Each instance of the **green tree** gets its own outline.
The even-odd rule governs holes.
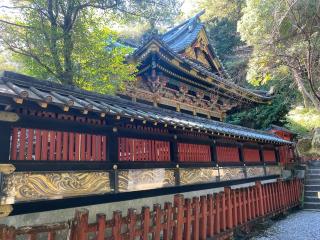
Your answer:
[[[305,107],[312,106],[320,110],[320,94],[319,90],[320,84],[320,32],[319,28],[320,22],[320,1],[314,0],[272,0],[268,1],[258,0],[247,0],[245,9],[243,7],[243,15],[238,25],[238,29],[241,34],[242,39],[252,46],[254,50],[250,63],[250,70],[247,79],[256,83],[268,81],[280,73],[282,74],[286,73],[291,78],[303,97]]]
[[[286,116],[291,109],[296,100],[297,96],[296,92],[292,88],[295,86],[290,86],[291,78],[286,78],[284,79],[274,79],[268,82],[264,87],[269,87],[274,86],[276,89],[276,93],[275,97],[272,102],[268,105],[261,104],[256,106],[249,109],[243,109],[236,113],[229,115],[226,121],[230,123],[247,127],[259,129],[265,129],[272,124],[280,125],[284,125],[286,122]]]
[[[106,27],[113,22],[109,19],[115,16],[145,17],[146,19],[152,16],[151,12],[156,12],[160,6],[172,6],[173,0],[158,1],[118,0],[45,0],[26,0],[24,1],[13,1],[13,6],[1,6],[4,8],[18,11],[10,21],[10,16],[4,16],[0,18],[1,44],[18,55],[17,59],[21,59],[30,74],[59,81],[66,84],[77,85],[91,89],[96,87],[101,92],[113,91],[122,87],[125,81],[132,80],[135,69],[133,65],[128,64],[124,65],[125,56],[132,50],[116,43],[117,38],[116,34]]]

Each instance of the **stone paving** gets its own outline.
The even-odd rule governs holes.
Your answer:
[[[314,211],[299,211],[289,215],[285,218],[277,221],[272,221],[272,224],[267,228],[262,231],[256,236],[251,238],[251,240],[320,240],[320,212]]]

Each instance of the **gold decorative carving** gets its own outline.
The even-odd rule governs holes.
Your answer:
[[[213,182],[217,181],[217,177],[219,176],[219,173],[217,168],[202,168],[198,169],[179,169],[180,173],[180,183],[181,185],[198,183]]]
[[[242,179],[246,177],[245,176],[244,168],[238,167],[221,167],[223,168],[219,168],[220,174],[220,180],[222,181],[238,179]]]
[[[0,172],[6,174],[10,174],[14,172],[15,170],[15,166],[11,164],[0,164]]]
[[[247,167],[246,169],[247,173],[247,177],[255,177],[264,176],[264,167],[262,166],[253,166],[251,167]]]
[[[19,118],[18,114],[12,112],[0,111],[0,121],[11,122],[15,122],[19,120]]]
[[[15,202],[43,199],[58,199],[68,197],[85,195],[106,193],[111,191],[110,186],[109,173],[105,172],[65,172],[39,173],[30,173],[20,172],[9,175],[5,180],[5,187],[4,192],[9,196],[13,197]]]
[[[280,166],[266,166],[266,175],[281,175],[282,170]]]
[[[120,192],[135,191],[149,189],[159,188],[167,186],[174,186],[175,182],[174,171],[171,169],[133,169],[131,170],[120,170],[118,174],[118,178],[119,180],[118,184]]]
[[[13,208],[11,205],[0,205],[0,219],[1,217],[5,217],[10,216],[8,215],[12,212]]]

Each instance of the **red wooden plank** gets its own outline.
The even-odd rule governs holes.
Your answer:
[[[97,160],[97,137],[98,136],[94,135],[92,137],[92,159],[93,161]]]
[[[233,190],[232,193],[231,197],[232,196],[233,209],[231,217],[232,215],[233,217],[233,226],[237,226],[238,224],[238,216],[237,195],[235,190]]]
[[[12,133],[11,146],[11,150],[10,159],[13,160],[17,160],[17,149],[18,133],[18,128],[13,128]]]
[[[238,219],[240,224],[243,224],[243,212],[244,206],[242,205],[244,205],[241,193],[242,193],[241,190],[242,189],[238,189],[237,193],[238,197],[237,204],[238,202],[238,211],[239,215]]]
[[[61,156],[62,150],[62,132],[57,132],[56,135],[56,158],[54,159],[58,160],[62,160]]]
[[[82,136],[78,133],[75,133],[75,153],[74,160],[78,161],[81,160],[80,151],[81,140],[80,136]]]
[[[69,157],[69,160],[73,161],[74,159],[74,150],[75,150],[74,146],[75,148],[74,143],[74,133],[70,132],[69,135],[69,146],[68,150],[69,154],[68,153]]]
[[[41,160],[47,160],[48,158],[48,131],[46,130],[41,130],[42,139],[41,144],[42,142],[41,147]]]
[[[33,150],[34,133],[34,129],[28,129],[28,140],[27,155],[27,160],[32,160]]]
[[[112,236],[114,240],[120,240],[122,239],[121,235],[121,231],[122,219],[121,212],[119,211],[114,211],[113,214],[113,221],[114,223],[112,229]]]
[[[26,146],[25,147],[26,143],[26,130],[25,128],[21,128],[20,131],[20,138],[19,155],[18,160],[25,160]]]
[[[91,160],[91,136],[90,134],[86,134],[86,160],[89,161]]]
[[[213,196],[212,194],[208,194],[207,196],[208,208],[208,212],[207,221],[208,225],[207,232],[208,237],[213,237],[214,235],[214,208],[213,204],[214,204],[213,200]]]
[[[103,159],[102,148],[103,145],[101,144],[103,143],[102,140],[102,136],[98,135],[97,138],[97,161],[101,161]]]
[[[41,152],[41,130],[39,129],[35,129],[36,135],[36,139],[35,154],[35,160],[40,160]]]
[[[55,160],[55,153],[56,137],[56,133],[55,131],[51,131],[49,132],[50,140],[50,145],[49,156],[49,160]]]
[[[68,134],[67,132],[63,132],[63,153],[62,160],[68,160],[68,145],[69,147],[68,140]]]
[[[80,134],[80,143],[81,141],[80,145],[81,143],[80,148],[80,160],[84,161],[85,159],[86,161],[86,134]]]
[[[247,197],[247,202],[248,216],[248,220],[251,220],[252,218],[252,212],[251,214],[252,208],[252,200],[251,191],[249,187],[246,189]]]

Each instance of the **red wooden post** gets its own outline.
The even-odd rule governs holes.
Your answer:
[[[221,202],[222,211],[222,215],[221,220],[222,218],[222,223],[221,227],[223,231],[226,231],[226,199],[225,192],[222,192],[222,196],[221,198],[222,204]]]
[[[206,240],[207,238],[207,213],[207,200],[206,196],[200,196],[200,205],[201,203],[200,213],[201,217],[200,218],[200,240]]]
[[[233,193],[231,194],[231,188],[229,187],[225,187],[224,190],[225,195],[226,199],[226,212],[225,217],[226,215],[226,221],[227,227],[228,229],[232,229],[233,225],[232,220],[232,201],[231,197],[234,197],[234,190],[232,191]],[[235,206],[234,201],[233,203],[233,207],[234,211],[236,209]]]
[[[174,235],[174,239],[177,240],[182,240],[183,229],[184,213],[183,199],[183,195],[179,194],[178,194],[174,196],[174,206],[176,209],[175,220]]]
[[[56,238],[56,232],[51,232],[53,231],[49,232],[48,233],[48,239],[46,240],[55,240]]]
[[[104,240],[105,238],[106,221],[106,216],[107,215],[103,214],[100,213],[96,215],[97,227],[97,235],[96,240]]]
[[[254,185],[254,187],[252,187],[251,191],[252,207],[252,219],[255,219],[258,215],[259,211],[257,198],[257,189]]]
[[[248,220],[251,220],[252,219],[252,215],[251,210],[252,210],[252,206],[251,191],[249,186],[246,190],[247,198],[247,204],[248,216]]]
[[[220,203],[221,199],[220,201],[220,193],[215,193],[214,196],[215,210],[214,208],[215,212],[215,220],[214,224],[215,228],[215,233],[219,234],[220,232]]]
[[[34,134],[34,129],[28,129],[28,140],[27,155],[27,160],[32,160],[33,148],[33,146],[34,142],[33,144]]]
[[[0,234],[1,240],[16,240],[16,232],[14,227],[9,227],[5,225],[0,225],[0,230],[1,230]]]
[[[76,210],[75,215],[76,224],[75,229],[76,239],[79,240],[87,240],[88,238],[88,219],[89,211],[86,209],[79,209],[81,210]]]
[[[153,209],[155,214],[154,217],[155,218],[154,221],[154,225],[155,227],[153,235],[153,239],[156,240],[160,240],[161,226],[161,205],[159,204],[154,204],[154,208]],[[134,240],[133,238],[132,240]]]
[[[259,201],[257,201],[259,208],[258,206],[259,212],[259,216],[263,216],[264,214],[264,208],[262,190],[261,182],[259,181],[257,181],[255,187],[256,185],[257,195],[257,200]]]
[[[242,193],[241,189],[238,189],[237,194],[238,192],[238,208],[239,216],[238,220],[239,218],[239,223],[242,224],[243,222],[243,210],[244,204],[241,193]]]
[[[163,240],[168,240],[172,239],[171,237],[172,233],[173,219],[173,215],[172,204],[170,202],[166,202],[164,205],[165,211],[165,228],[163,232]]]
[[[142,208],[142,225],[141,223],[142,227],[142,240],[148,240],[150,223],[150,211],[149,207],[146,206]]]
[[[128,232],[129,240],[134,240],[136,235],[136,210],[132,208],[130,208],[129,210],[128,208],[127,220]]]
[[[25,160],[25,152],[26,136],[26,130],[25,128],[21,128],[20,132],[20,136],[19,141],[20,139],[19,155],[19,160]]]
[[[245,189],[241,188],[240,191],[241,192],[241,196],[243,203],[243,223],[246,223],[248,220],[247,199]]]
[[[213,237],[214,235],[214,211],[213,200],[213,196],[212,194],[208,194],[207,196],[208,212],[207,220],[208,224],[207,233],[208,237]]]
[[[184,226],[183,239],[186,240],[190,240],[191,238],[191,232],[192,214],[192,206],[191,201],[188,197],[186,200],[185,198],[185,222]]]
[[[199,231],[200,213],[200,209],[199,198],[197,197],[193,197],[192,201],[193,209],[193,214],[194,220],[192,226],[192,239],[194,240],[198,240],[199,238]]]
[[[237,195],[236,190],[233,190],[232,193],[233,206],[233,210],[232,212],[231,210],[231,216],[233,220],[233,226],[237,226],[238,224],[238,218],[237,214],[238,216],[237,210],[238,212],[237,201]],[[233,214],[232,213],[233,212]]]
[[[114,211],[113,214],[113,221],[112,236],[114,240],[120,240],[122,239],[121,234],[121,228],[122,216],[121,211]]]

